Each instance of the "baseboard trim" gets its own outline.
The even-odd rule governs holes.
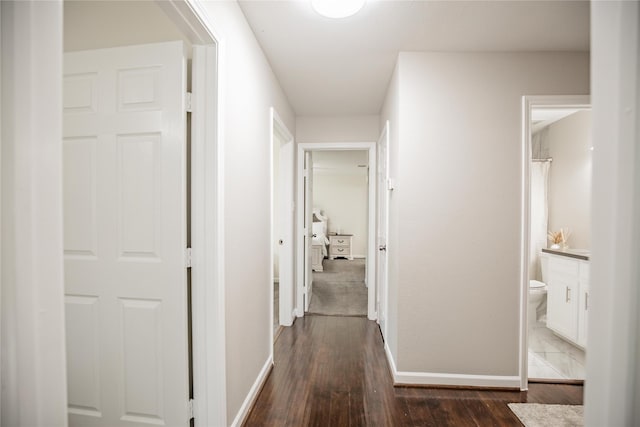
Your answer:
[[[238,412],[231,425],[231,427],[239,427],[244,423],[262,387],[273,367],[273,358],[271,354],[265,363]]]
[[[486,375],[464,374],[440,373],[412,372],[398,371],[392,354],[387,344],[385,342],[385,351],[390,369],[393,377],[394,386],[430,386],[453,387],[489,388],[508,389],[520,389],[520,376],[502,376]]]

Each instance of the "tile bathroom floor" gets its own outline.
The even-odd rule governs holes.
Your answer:
[[[559,379],[584,380],[585,376],[585,351],[573,345],[567,341],[555,335],[552,331],[547,328],[545,320],[539,320],[529,328],[529,357],[528,361],[529,367],[529,379]]]

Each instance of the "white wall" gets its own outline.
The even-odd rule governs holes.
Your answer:
[[[270,106],[274,107],[290,131],[295,132],[295,118],[287,100],[245,18],[236,2],[216,2],[207,1],[200,3],[215,26],[223,42],[221,64],[224,97],[223,132],[225,181],[224,190],[226,337],[227,421],[231,424],[272,351],[270,307],[271,268],[270,211]]]
[[[328,224],[328,232],[335,232],[339,229],[346,234],[353,234],[352,245],[352,252],[355,257],[365,258],[367,254],[368,230],[368,188],[366,168],[361,171],[332,171],[314,170],[313,183],[313,206],[322,210],[329,219]],[[346,152],[329,152],[339,156]],[[367,153],[364,151],[365,165]]]
[[[591,245],[591,167],[592,163],[591,138],[591,111],[586,110],[575,113],[550,125],[547,132],[545,141],[549,148],[549,154],[553,159],[550,169],[549,178],[549,230],[557,231],[561,228],[569,228],[571,232],[568,241],[569,247],[576,248],[589,249]]]
[[[377,141],[380,133],[379,120],[379,115],[360,115],[356,116],[300,116],[296,117],[296,143],[346,142],[372,142]]]
[[[64,51],[73,51],[169,41],[182,40],[186,43],[190,57],[190,43],[154,1],[72,1],[66,0],[64,4]]]
[[[391,199],[391,229],[398,239],[390,243],[390,293],[397,293],[397,300],[390,296],[390,303],[397,305],[397,314],[389,307],[389,324],[397,318],[397,349],[391,349],[399,371],[438,374],[429,381],[451,380],[450,373],[518,377],[521,222],[521,168],[522,96],[528,94],[585,94],[589,92],[589,56],[581,53],[401,53],[396,71],[398,83],[392,81],[382,118],[391,120],[391,176],[397,180]]]

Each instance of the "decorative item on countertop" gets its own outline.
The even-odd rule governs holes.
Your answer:
[[[568,243],[568,239],[571,234],[570,230],[561,228],[559,231],[548,231],[548,238],[552,243],[549,249],[560,249],[565,250],[569,248]]]

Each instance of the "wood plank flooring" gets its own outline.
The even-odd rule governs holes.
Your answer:
[[[355,317],[306,316],[297,320],[292,327],[284,329],[275,344],[274,367],[245,422],[245,426],[512,426],[522,425],[506,404],[512,402],[524,402],[570,404],[582,404],[583,387],[578,385],[531,384],[528,392],[394,387],[385,356],[381,337],[377,324],[365,318]]]

